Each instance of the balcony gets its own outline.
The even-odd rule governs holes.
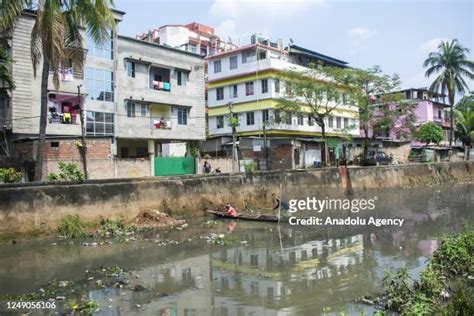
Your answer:
[[[172,124],[171,117],[159,117],[153,118],[154,117],[151,118],[152,124],[152,129],[159,130],[168,130],[172,129]]]
[[[150,89],[163,91],[167,92],[171,92],[170,73],[171,73],[170,69],[169,69],[151,66],[153,67],[150,67],[149,77],[150,83]]]
[[[82,97],[79,101],[78,98],[79,97],[66,94],[58,94],[50,93],[48,101],[48,124],[66,124],[70,125],[79,124],[80,118],[79,110],[76,108],[78,103],[82,102]]]

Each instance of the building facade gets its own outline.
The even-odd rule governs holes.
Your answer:
[[[223,41],[220,37],[216,35],[213,27],[194,22],[184,25],[164,25],[144,33],[137,35],[136,38],[142,40],[159,44],[165,45],[204,56],[212,55],[221,51],[234,47],[233,43]]]
[[[125,12],[113,10],[118,25],[115,32],[110,31],[109,41],[105,43],[95,43],[84,31],[86,55],[84,66],[80,69],[68,67],[60,73],[60,85],[57,90],[50,79],[48,86],[48,112],[47,137],[81,137],[80,110],[84,109],[85,121],[85,133],[88,138],[107,137],[111,139],[110,159],[119,158],[148,158],[166,155],[182,156],[186,154],[186,141],[205,140],[205,108],[204,81],[205,61],[200,55],[163,45],[142,41],[117,34]],[[38,138],[40,110],[41,80],[39,75],[35,77],[31,61],[30,44],[31,32],[35,19],[34,12],[24,12],[13,30],[9,33],[8,49],[14,61],[11,66],[17,88],[2,97],[1,121],[10,138],[8,142],[14,152],[16,143],[30,138],[33,142]],[[150,174],[154,175],[152,162]]]
[[[249,42],[238,48],[213,55],[206,58],[208,63],[208,131],[210,138],[227,137],[233,133],[229,122],[231,107],[233,116],[238,118],[239,124],[236,129],[237,135],[241,137],[262,137],[264,133],[268,137],[285,138],[294,149],[291,154],[294,168],[311,166],[316,162],[321,160],[321,129],[309,116],[307,112],[295,113],[284,113],[278,107],[278,99],[285,96],[285,84],[278,78],[278,73],[286,70],[307,71],[310,63],[340,67],[346,67],[347,63],[343,61],[291,44],[285,48],[281,40],[273,42],[265,38],[253,35]],[[348,102],[333,111],[333,115],[327,118],[326,125],[326,131],[328,135],[336,138],[349,135],[355,136],[359,135],[357,108]]]

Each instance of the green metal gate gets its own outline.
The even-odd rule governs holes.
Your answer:
[[[185,174],[196,174],[196,161],[195,157],[154,157],[154,175],[157,176],[182,175]]]

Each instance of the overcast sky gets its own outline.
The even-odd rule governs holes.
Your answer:
[[[227,38],[235,39],[254,33],[262,33],[273,39],[283,38],[286,44],[291,37],[295,44],[347,61],[352,66],[365,68],[379,64],[385,72],[391,74],[395,72],[401,75],[403,88],[428,86],[431,80],[424,77],[423,62],[429,52],[435,50],[440,40],[456,38],[466,47],[474,51],[474,0],[402,0],[392,1],[384,0],[360,1],[304,0],[142,0],[115,0],[116,8],[126,12],[124,20],[120,25],[120,34],[132,36],[165,24],[185,24],[195,21],[215,27],[217,34]],[[472,51],[469,58],[474,59]]]

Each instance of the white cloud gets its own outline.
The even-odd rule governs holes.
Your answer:
[[[416,88],[427,87],[431,84],[432,79],[425,77],[425,70],[416,73],[412,75],[406,80],[402,82],[402,88]]]
[[[267,33],[275,24],[290,21],[295,18],[298,14],[317,7],[321,7],[326,5],[326,0],[214,0],[209,10],[210,15],[223,20],[216,29],[216,33],[221,36],[229,36],[233,37],[246,35],[254,33]]]
[[[358,47],[360,46],[368,40],[373,37],[377,34],[377,30],[366,27],[354,27],[348,31],[348,35],[354,46]]]
[[[449,39],[445,38],[434,38],[424,42],[419,46],[419,50],[424,53],[427,54],[431,52],[437,51],[437,48],[441,41],[446,41]]]

